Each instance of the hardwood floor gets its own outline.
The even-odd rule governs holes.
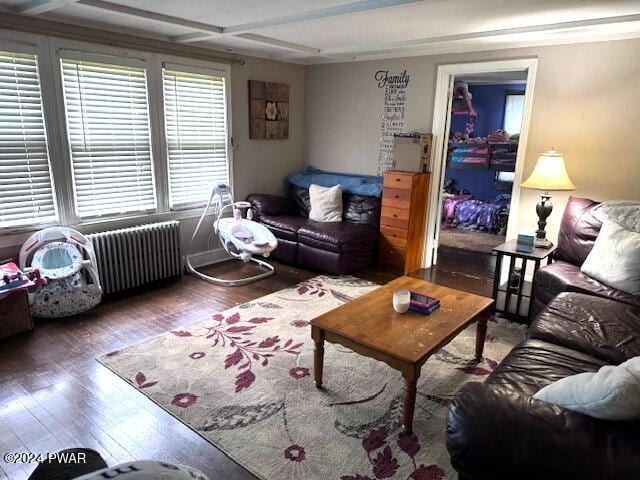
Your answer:
[[[444,246],[440,246],[438,253],[438,263],[434,268],[421,270],[414,273],[421,277],[432,282],[486,296],[491,298],[496,259],[494,255]]]
[[[215,447],[95,361],[95,357],[190,323],[217,312],[287,287],[311,277],[314,273],[277,263],[277,274],[267,279],[247,286],[228,288],[213,285],[189,276],[179,281],[105,302],[89,312],[72,318],[37,322],[35,331],[0,340],[0,452],[26,452],[43,453],[81,446],[98,450],[110,465],[134,459],[157,459],[190,465],[203,471],[212,479],[254,479],[252,475]],[[453,264],[415,273],[420,276],[445,285],[482,293],[483,283],[457,272]],[[36,465],[5,464],[0,458],[0,475],[13,479],[26,478]],[[394,276],[367,268],[357,275],[379,283],[386,283]],[[243,274],[235,261],[209,268],[215,274]]]

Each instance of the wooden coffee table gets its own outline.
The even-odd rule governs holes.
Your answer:
[[[400,371],[405,381],[405,392],[403,414],[403,426],[408,433],[412,432],[417,383],[422,366],[429,357],[449,342],[471,323],[477,322],[477,331],[475,351],[476,359],[481,360],[483,351],[488,319],[494,311],[494,303],[492,299],[437,285],[420,279],[404,276],[312,320],[312,337],[315,343],[314,360],[314,371],[316,387],[321,387],[325,341],[340,344],[364,356],[379,360]],[[408,312],[400,315],[394,311],[392,305],[392,294],[395,289],[406,289],[439,298],[442,306],[429,316]]]

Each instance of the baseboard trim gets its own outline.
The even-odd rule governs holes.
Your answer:
[[[193,267],[198,268],[204,266],[219,263],[231,259],[232,257],[228,255],[226,251],[222,248],[215,249],[193,254],[189,256],[191,263]],[[186,255],[183,259],[184,264],[186,264]]]

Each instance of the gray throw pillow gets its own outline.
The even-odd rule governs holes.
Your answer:
[[[611,221],[605,221],[591,251],[581,267],[582,272],[611,287],[633,295],[640,295],[640,234],[626,229]]]

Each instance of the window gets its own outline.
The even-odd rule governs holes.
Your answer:
[[[81,218],[93,217],[155,210],[156,206],[151,150],[146,71],[142,66],[118,65],[88,61],[79,56],[65,53],[61,60],[67,127],[73,175],[76,215]]]
[[[225,80],[224,74],[190,73],[165,64],[163,72],[165,122],[169,177],[169,201],[171,208],[178,209],[204,203],[209,197],[213,183],[229,183],[229,173],[227,143],[227,126]]]
[[[511,135],[519,134],[521,130],[522,116],[523,118],[524,100],[525,96],[522,92],[517,94],[508,94],[505,96],[504,123],[503,129]]]
[[[37,62],[36,56],[27,54],[0,52],[0,227],[9,227],[50,222],[57,220],[53,187],[51,178]]]

